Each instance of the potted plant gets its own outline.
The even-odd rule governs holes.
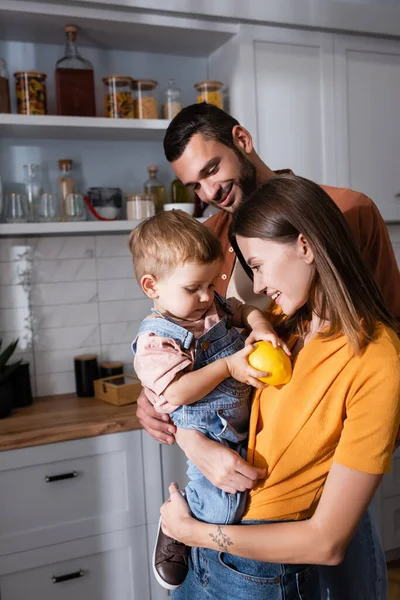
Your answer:
[[[13,404],[13,387],[10,377],[19,366],[22,360],[20,360],[10,365],[8,363],[16,348],[18,343],[18,339],[12,343],[1,353],[2,341],[0,339],[0,418],[6,417],[11,413]]]

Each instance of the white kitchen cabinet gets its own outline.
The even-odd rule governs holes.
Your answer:
[[[400,220],[400,171],[399,167],[400,147],[400,120],[399,116],[400,96],[400,42],[345,36],[335,36],[335,86],[338,134],[337,139],[338,174],[339,184],[364,192],[374,200],[385,220]]]

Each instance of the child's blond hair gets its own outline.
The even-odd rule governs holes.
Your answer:
[[[211,231],[198,221],[181,210],[164,211],[147,219],[141,223],[131,232],[129,240],[129,248],[132,254],[136,278],[139,283],[143,275],[150,274],[160,280],[175,268],[182,265],[188,261],[203,264],[207,264],[224,257],[220,241]]]

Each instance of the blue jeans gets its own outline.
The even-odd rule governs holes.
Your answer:
[[[387,600],[388,592],[387,574],[385,557],[378,532],[373,517],[371,508],[366,511],[357,530],[346,551],[345,557],[342,563],[336,566],[319,566],[321,588],[321,600]]]

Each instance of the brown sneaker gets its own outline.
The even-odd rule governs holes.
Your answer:
[[[183,583],[188,572],[188,562],[187,557],[191,548],[169,537],[162,532],[161,525],[161,518],[160,518],[157,538],[153,554],[153,572],[159,584],[167,590],[174,590],[180,587]]]

